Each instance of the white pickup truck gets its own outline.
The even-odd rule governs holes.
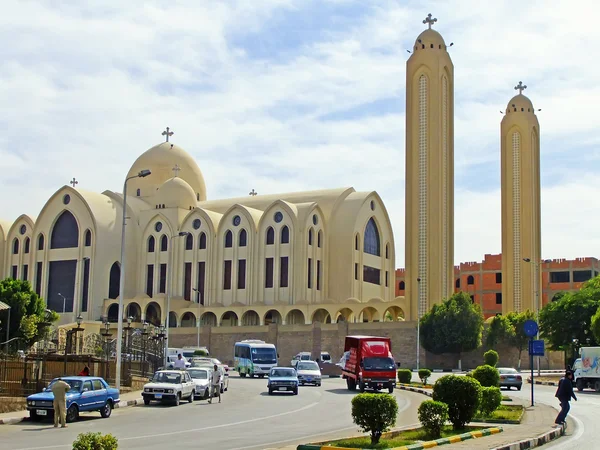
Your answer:
[[[586,388],[591,388],[596,390],[596,392],[600,392],[600,347],[582,347],[580,352],[581,358],[578,358],[573,365],[574,377],[575,384],[578,391],[582,391]]]

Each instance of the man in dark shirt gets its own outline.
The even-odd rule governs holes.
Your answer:
[[[573,388],[572,382],[573,378],[573,372],[567,370],[564,377],[559,381],[558,388],[555,395],[559,400],[561,406],[561,410],[556,418],[555,423],[561,425],[565,423],[567,415],[570,409],[570,401],[572,397],[577,402],[577,398],[574,393]]]

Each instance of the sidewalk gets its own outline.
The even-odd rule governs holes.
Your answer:
[[[11,412],[0,414],[0,425],[6,425],[19,423],[23,421],[29,419],[29,412],[25,410],[23,411],[19,411]],[[122,408],[130,406],[134,406],[143,402],[141,395],[141,391],[136,391],[132,392],[124,393],[120,395],[120,402],[115,405],[115,409]]]

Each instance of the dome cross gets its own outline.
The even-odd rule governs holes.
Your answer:
[[[430,30],[435,22],[437,22],[437,18],[432,18],[432,14],[430,12],[424,20],[423,19],[423,24],[428,24],[429,28]]]
[[[515,90],[519,90],[519,94],[521,94],[523,93],[521,92],[527,88],[527,86],[522,84],[522,80],[521,82],[520,80],[518,85],[514,87]]]
[[[75,187],[78,183],[78,182],[73,176],[73,179],[68,183],[71,184],[73,187],[74,189]]]
[[[258,194],[254,189],[254,187],[251,192],[248,194],[251,196],[256,196]]]
[[[162,132],[162,136],[166,136],[166,142],[169,142],[169,137],[173,135],[175,133],[169,130],[171,129],[168,127],[166,127],[166,130]]]
[[[177,163],[172,169],[173,173],[174,173],[174,177],[178,177],[178,174],[181,169],[178,165]]]

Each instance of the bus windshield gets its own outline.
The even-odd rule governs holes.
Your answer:
[[[277,364],[276,356],[276,352],[274,348],[252,348],[251,351],[252,361],[256,363],[269,364]]]

